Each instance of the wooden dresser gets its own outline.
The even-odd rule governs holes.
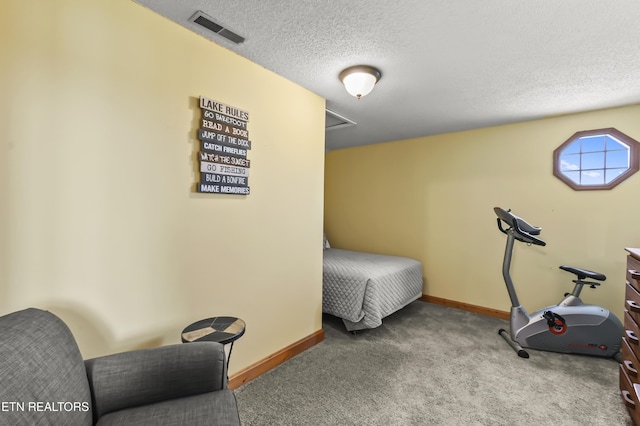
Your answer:
[[[621,349],[622,353],[622,361],[620,365],[620,387],[621,395],[635,425],[640,425],[640,378],[639,374],[640,366],[640,270],[640,248],[625,248],[628,253],[627,260],[624,324],[624,335]]]

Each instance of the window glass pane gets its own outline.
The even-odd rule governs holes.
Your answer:
[[[605,138],[603,134],[598,136],[590,136],[579,138],[582,142],[582,152],[604,151],[605,147]]]
[[[606,168],[629,168],[629,153],[627,150],[621,151],[606,151]]]
[[[612,150],[624,150],[628,152],[629,150],[629,146],[615,138],[610,135],[606,135],[606,147],[607,151]]]
[[[576,189],[583,185],[586,189],[610,189],[624,180],[639,169],[636,159],[639,155],[640,143],[632,138],[616,131],[609,132],[608,128],[597,130],[584,130],[577,133],[565,141],[555,153],[553,165],[555,174],[558,178]]]
[[[568,171],[566,172],[562,172],[562,174],[573,181],[574,183],[579,184],[580,184],[580,172],[578,171]]]
[[[607,169],[606,171],[606,175],[605,182],[608,184],[619,176],[626,171],[626,168],[617,168],[615,169]]]
[[[576,140],[566,146],[561,152],[561,154],[570,154],[579,153],[580,151],[580,139],[576,139]]]
[[[580,154],[575,154],[573,155],[562,155],[560,158],[560,171],[564,172],[565,171],[579,170],[580,158]]]
[[[581,175],[581,185],[600,185],[604,184],[604,168],[599,170],[595,170],[583,171]]]
[[[599,169],[603,169],[605,166],[604,158],[605,156],[604,152],[600,152],[598,153],[593,153],[583,154],[581,160],[582,160],[581,165],[581,170]]]

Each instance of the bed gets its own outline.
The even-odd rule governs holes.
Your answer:
[[[422,296],[422,264],[418,261],[410,258],[352,251],[328,247],[328,243],[325,240],[323,254],[323,312],[341,318],[347,330],[352,332],[379,327],[382,323],[382,319]]]

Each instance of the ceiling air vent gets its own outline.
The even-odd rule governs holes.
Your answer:
[[[326,108],[325,130],[333,130],[348,127],[355,126],[357,123],[332,111]]]
[[[212,20],[212,18],[205,14],[201,11],[198,11],[188,20],[195,23],[237,44],[244,42],[245,38],[241,36],[220,25]]]

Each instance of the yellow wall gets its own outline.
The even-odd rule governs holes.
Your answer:
[[[324,150],[324,99],[128,0],[86,0],[35,1],[9,0],[0,5],[0,314],[31,306],[53,310],[69,323],[86,358],[136,347],[180,342],[180,331],[191,322],[218,314],[243,317],[249,328],[235,346],[230,372],[236,372],[321,329],[321,251]],[[200,94],[250,112],[248,128],[253,145],[249,196],[209,195],[195,193]]]
[[[552,175],[552,151],[577,131],[613,127],[640,141],[640,105],[559,117],[523,123],[333,151],[326,154],[325,181],[325,227],[330,243],[335,247],[415,257],[423,262],[425,279],[424,294],[505,311],[511,306],[500,272],[506,237],[498,231],[493,206],[511,208],[516,214],[543,228],[542,237],[547,243],[546,247],[517,244],[514,253],[512,273],[523,306],[530,311],[557,303],[564,292],[572,290],[571,275],[557,268],[565,263],[606,273],[608,279],[598,290],[584,289],[584,302],[600,304],[622,317],[624,298],[625,247],[640,247],[640,172],[610,191],[574,191]]]

